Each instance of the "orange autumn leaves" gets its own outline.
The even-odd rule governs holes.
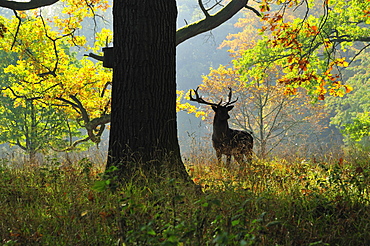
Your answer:
[[[340,72],[348,66],[356,56],[356,52],[363,52],[360,42],[370,35],[368,26],[370,22],[368,12],[363,9],[370,9],[370,1],[319,1],[307,2],[301,5],[294,1],[272,1],[262,0],[259,7],[263,15],[258,31],[259,37],[250,39],[249,43],[254,45],[251,49],[240,52],[245,61],[239,63],[243,70],[243,76],[251,78],[259,78],[264,76],[257,74],[259,70],[261,74],[267,67],[278,66],[282,69],[278,81],[286,87],[286,94],[294,94],[300,86],[317,99],[322,100],[328,95],[337,96],[342,96],[352,91],[352,87],[345,84]],[[254,24],[249,23],[249,26],[244,25],[245,29],[250,29]],[[246,13],[246,19],[252,19],[249,13]],[[234,36],[235,40],[239,39]]]

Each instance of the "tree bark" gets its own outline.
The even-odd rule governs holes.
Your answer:
[[[129,1],[115,1],[113,9],[114,23],[114,45],[115,61],[113,71],[112,96],[111,124],[107,170],[114,166],[118,167],[118,177],[125,180],[134,177],[137,170],[137,165],[141,164],[140,169],[148,174],[160,174],[165,171],[173,172],[183,177],[188,177],[181,159],[177,136],[176,105],[176,79],[175,75],[176,37],[176,25],[177,9],[175,0],[131,0]]]

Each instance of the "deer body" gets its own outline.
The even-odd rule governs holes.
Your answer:
[[[215,113],[213,124],[212,144],[215,150],[218,161],[220,163],[223,155],[227,155],[227,160],[226,164],[229,168],[231,160],[231,156],[234,156],[234,159],[241,165],[243,162],[245,156],[248,162],[251,163],[252,156],[253,142],[253,137],[249,132],[245,131],[236,130],[229,128],[228,121],[230,117],[228,112],[235,106],[227,106],[234,103],[238,100],[231,102],[230,103],[232,94],[231,89],[230,90],[228,101],[225,105],[222,105],[222,100],[217,104],[206,102],[197,94],[197,90],[195,90],[196,99],[192,98],[190,93],[190,100],[209,105],[211,105]]]

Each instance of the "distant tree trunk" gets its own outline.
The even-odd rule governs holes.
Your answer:
[[[115,1],[113,6],[114,26],[114,44],[115,62],[113,70],[113,78],[111,123],[107,169],[113,166],[118,167],[118,175],[121,180],[132,178],[139,166],[147,175],[156,174],[161,175],[163,171],[175,173],[188,180],[186,171],[181,159],[177,135],[176,110],[176,88],[175,67],[176,45],[176,25],[177,9],[175,0],[132,0],[128,1]]]

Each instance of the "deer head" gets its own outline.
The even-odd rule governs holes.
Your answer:
[[[234,106],[231,104],[234,104],[238,99],[231,101],[232,95],[232,90],[229,86],[228,90],[229,89],[228,99],[224,104],[222,100],[222,98],[218,104],[214,103],[205,101],[204,99],[199,96],[198,91],[199,87],[196,88],[198,89],[194,90],[193,90],[195,94],[195,98],[193,98],[192,93],[192,91],[190,91],[190,101],[194,101],[199,103],[202,104],[210,105],[215,112],[215,120],[219,120],[223,121],[224,120],[228,120],[230,117],[228,113],[229,111],[233,109]]]

